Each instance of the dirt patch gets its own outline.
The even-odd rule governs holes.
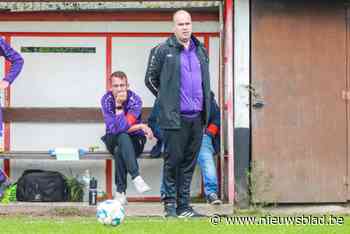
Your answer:
[[[96,213],[96,207],[82,206],[73,207],[69,206],[56,206],[49,204],[45,206],[45,204],[40,204],[39,203],[32,205],[24,204],[4,205],[0,205],[0,216],[19,216],[42,217],[94,217]]]

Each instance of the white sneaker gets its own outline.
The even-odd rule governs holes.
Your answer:
[[[114,200],[116,200],[120,202],[122,206],[123,205],[127,205],[128,203],[125,192],[122,193],[116,192],[114,198]]]
[[[147,183],[146,185],[146,183],[141,176],[138,176],[133,179],[133,182],[136,189],[139,193],[143,193],[151,190],[151,189]]]

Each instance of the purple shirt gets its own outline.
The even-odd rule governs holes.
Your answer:
[[[11,67],[9,72],[8,72],[4,78],[4,80],[8,81],[11,85],[16,78],[19,74],[22,69],[24,61],[20,54],[18,53],[12,48],[1,38],[0,39],[0,56],[6,57],[4,58],[11,63]]]
[[[196,47],[193,41],[191,39],[190,45],[188,49],[183,49],[180,55],[181,59],[181,74],[180,97],[180,108],[181,116],[192,118],[198,116],[203,109],[203,98],[202,79],[200,62],[196,54]]]
[[[3,79],[7,81],[11,84],[17,77],[21,71],[24,63],[23,59],[19,53],[18,53],[5,42],[3,38],[0,37],[0,56],[6,57],[4,58],[11,63],[11,66],[9,72],[8,71]],[[2,125],[3,121],[1,107],[0,109],[0,134],[2,137]]]
[[[103,96],[101,100],[102,112],[104,117],[104,121],[106,126],[106,134],[113,134],[126,133],[132,125],[141,123],[142,103],[141,98],[132,91],[128,90],[127,93],[127,100],[123,104],[123,108],[124,112],[120,114],[116,115],[115,108],[115,99],[111,91],[109,91]],[[144,135],[144,132],[142,130],[138,130],[128,134],[132,135]]]

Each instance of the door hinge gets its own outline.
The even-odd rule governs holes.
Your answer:
[[[342,99],[345,100],[350,100],[350,90],[342,90]]]
[[[257,91],[255,87],[251,85],[245,85],[244,87],[251,93],[254,98],[258,98],[262,96],[257,92]]]

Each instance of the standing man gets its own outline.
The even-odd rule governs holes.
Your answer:
[[[160,127],[163,131],[166,154],[164,158],[164,178],[165,196],[161,199],[164,203],[165,217],[195,217],[200,215],[193,210],[189,205],[190,199],[190,186],[197,159],[197,155],[201,144],[204,126],[206,126],[208,121],[210,110],[210,85],[208,59],[207,53],[203,45],[197,38],[192,35],[192,24],[191,15],[187,12],[183,10],[178,10],[173,16],[174,28],[173,26],[174,35],[169,38],[163,43],[152,49],[149,60],[145,78],[145,84],[158,99],[160,108],[159,123]]]
[[[203,180],[205,197],[208,203],[214,205],[219,205],[223,202],[218,198],[218,180],[216,170],[215,160],[214,156],[220,152],[220,136],[219,132],[220,128],[220,108],[215,100],[213,92],[211,92],[211,108],[208,126],[207,126],[203,135],[202,141],[197,161],[200,168]],[[162,132],[159,127],[157,121],[159,114],[159,107],[156,101],[153,108],[147,123],[153,132],[157,142],[154,146],[151,151],[151,157],[160,157],[164,153],[162,149],[163,145],[163,136]],[[164,183],[162,180],[160,191],[161,197],[164,197],[165,193],[164,188]]]
[[[10,69],[3,79],[0,82],[0,89],[4,90],[5,89],[15,80],[21,71],[23,66],[24,61],[20,54],[14,50],[11,46],[6,43],[4,39],[0,37],[0,56],[4,56],[5,60],[11,63],[11,65]],[[0,136],[1,138],[3,133],[2,124],[2,112],[0,108]]]
[[[144,145],[146,141],[146,137],[150,138],[154,137],[151,130],[147,125],[141,123],[142,102],[140,97],[130,90],[128,90],[129,86],[127,77],[125,73],[121,71],[117,71],[111,74],[111,82],[112,90],[107,92],[102,98],[101,102],[105,125],[106,125],[106,133],[101,139],[105,144],[109,152],[113,155],[115,163],[115,182],[117,190],[114,198],[119,201],[123,205],[127,204],[126,194],[125,193],[127,186],[127,173],[129,173],[136,189],[139,193],[143,193],[151,189],[140,176],[137,158],[143,151]]]

